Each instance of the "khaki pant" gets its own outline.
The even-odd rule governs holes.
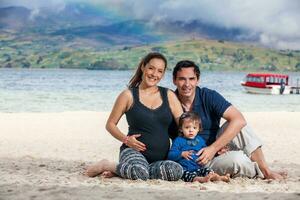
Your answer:
[[[230,174],[233,178],[238,177],[242,177],[255,178],[257,177],[262,178],[264,177],[256,162],[252,162],[250,158],[252,152],[258,148],[262,146],[262,144],[258,137],[254,133],[251,128],[247,124],[240,132],[232,141],[228,144],[230,151],[223,154],[215,157],[211,162],[206,165],[206,167],[210,167],[217,173],[221,175]],[[218,132],[217,137],[221,135],[224,131],[228,124],[226,121],[222,126]]]

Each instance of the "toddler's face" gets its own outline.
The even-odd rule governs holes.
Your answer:
[[[183,123],[181,128],[184,136],[186,138],[191,139],[195,138],[199,130],[199,122],[197,121],[185,120]]]

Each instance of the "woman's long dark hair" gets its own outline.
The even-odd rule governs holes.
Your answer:
[[[128,86],[129,88],[138,87],[140,84],[142,80],[142,74],[143,76],[142,67],[147,65],[150,61],[151,59],[156,58],[163,60],[165,64],[165,70],[167,66],[167,61],[165,57],[161,54],[157,52],[152,52],[148,54],[140,61],[140,62],[138,66],[134,75],[129,82]]]

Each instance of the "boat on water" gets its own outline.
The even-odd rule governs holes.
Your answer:
[[[284,74],[263,73],[248,73],[246,77],[244,82],[241,83],[241,84],[247,92],[257,94],[290,94],[291,92],[291,87],[289,84],[289,76]]]

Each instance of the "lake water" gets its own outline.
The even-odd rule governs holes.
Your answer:
[[[6,112],[10,113],[19,112],[53,112],[76,111],[110,111],[117,96],[121,91],[125,89],[128,82],[134,71],[98,71],[82,70],[60,69],[48,70],[50,69],[0,69],[0,112]],[[218,72],[202,71],[200,87],[207,87],[215,90],[222,94],[226,99],[232,103],[242,111],[300,111],[300,95],[259,95],[246,93],[240,84],[246,74],[245,72]],[[176,89],[172,83],[171,71],[168,71],[160,85],[172,89]],[[297,78],[300,78],[300,73],[288,73],[295,86]]]

